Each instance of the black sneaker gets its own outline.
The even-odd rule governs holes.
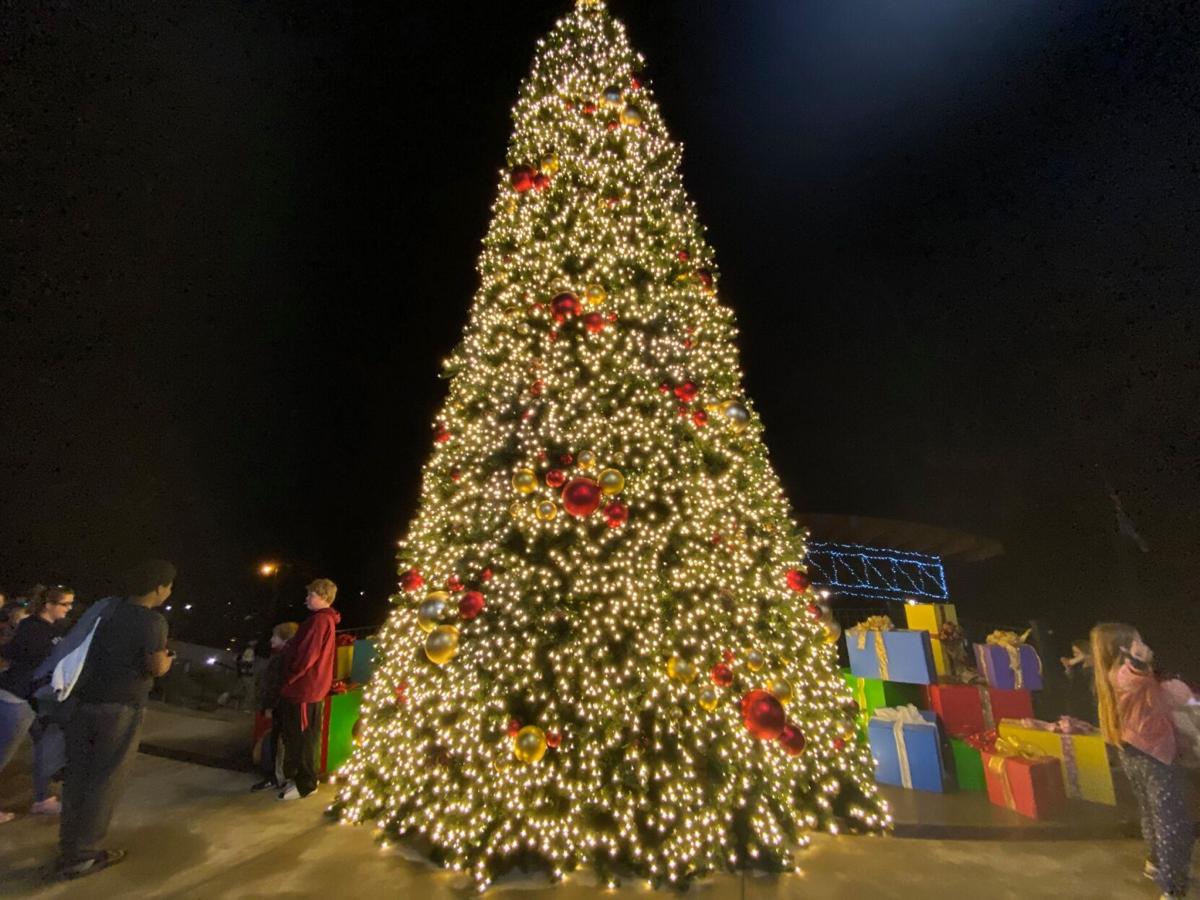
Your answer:
[[[250,792],[260,792],[266,790],[274,789],[278,790],[281,786],[274,777],[271,777],[251,785]]]
[[[70,880],[91,875],[117,864],[125,858],[126,854],[125,850],[103,850],[92,858],[76,863],[68,865],[57,865],[55,872],[57,877],[64,880]]]

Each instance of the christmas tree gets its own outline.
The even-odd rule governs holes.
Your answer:
[[[415,836],[446,866],[471,871],[480,889],[511,865],[543,864],[554,876],[590,864],[607,882],[628,871],[660,884],[678,884],[712,870],[742,866],[784,868],[810,830],[882,829],[891,821],[872,781],[870,753],[854,742],[853,703],[835,668],[837,628],[807,585],[804,544],[767,456],[760,422],[742,388],[732,312],[720,302],[714,255],[682,184],[680,147],[671,141],[624,30],[600,1],[581,2],[542,40],[514,111],[515,128],[478,268],[481,280],[462,342],[445,362],[449,388],[424,473],[420,509],[401,547],[401,591],[380,637],[381,663],[367,690],[357,751],[341,772],[336,812],[346,821],[374,823],[384,837]]]

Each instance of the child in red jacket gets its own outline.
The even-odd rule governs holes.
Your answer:
[[[337,587],[331,580],[320,578],[307,586],[306,606],[312,613],[301,625],[287,647],[279,690],[279,702],[275,714],[282,741],[284,786],[277,797],[282,800],[301,799],[317,790],[317,754],[321,728],[321,705],[332,687],[335,656],[335,630],[341,616],[332,609]]]

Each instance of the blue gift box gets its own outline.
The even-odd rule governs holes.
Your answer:
[[[914,684],[935,684],[937,680],[929,633],[925,631],[911,630],[895,630],[879,632],[868,630],[859,632],[852,629],[845,633],[851,672],[856,677],[880,679],[887,681]],[[877,648],[877,634],[882,636],[884,658],[886,662],[886,672],[881,665],[880,654]]]
[[[1043,686],[1041,662],[1034,648],[1027,644],[1022,644],[1018,647],[1020,675],[1020,685],[1016,673],[1013,668],[1007,648],[997,644],[974,644],[977,666],[991,687],[1009,689],[1040,690]]]
[[[934,792],[945,792],[945,781],[943,775],[942,742],[935,712],[921,710],[920,715],[925,721],[921,724],[905,722],[901,725],[898,734],[894,722],[874,717],[868,724],[869,745],[876,764],[876,782]],[[908,784],[905,785],[904,762],[908,767]]]
[[[358,684],[365,684],[369,681],[374,668],[377,649],[373,640],[368,638],[358,640],[354,643],[350,677],[351,682]]]

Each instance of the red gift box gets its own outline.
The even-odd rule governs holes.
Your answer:
[[[928,685],[925,689],[926,707],[938,714],[945,732],[950,736],[961,737],[987,731],[994,731],[1002,718],[1033,718],[1032,692],[1025,690],[1007,690],[988,687],[984,685]]]
[[[1007,756],[986,751],[981,754],[989,799],[993,804],[1013,810],[1022,815],[1036,819],[1051,818],[1059,815],[1065,810],[1067,799],[1059,760],[1053,757],[1039,757]]]

